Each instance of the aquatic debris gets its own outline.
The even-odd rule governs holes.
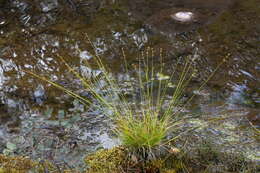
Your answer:
[[[180,11],[182,12],[178,12],[174,14],[170,15],[172,19],[173,19],[180,22],[189,22],[193,20],[194,16],[195,15],[191,12],[186,12]]]

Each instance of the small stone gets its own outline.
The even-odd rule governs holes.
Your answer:
[[[134,155],[131,156],[131,161],[133,161],[133,163],[138,163],[138,160],[136,156]]]
[[[33,97],[36,103],[41,105],[46,98],[45,91],[44,87],[41,85],[39,85],[36,89],[33,94]]]
[[[44,1],[40,3],[40,5],[43,13],[44,12],[46,13],[49,12],[54,9],[58,7],[58,1],[56,0],[44,0]]]
[[[171,147],[169,151],[169,152],[173,154],[177,154],[181,152],[180,151],[179,149],[175,147]]]
[[[189,22],[193,20],[194,16],[192,12],[177,12],[177,13],[170,15],[172,19],[176,20],[180,22]]]

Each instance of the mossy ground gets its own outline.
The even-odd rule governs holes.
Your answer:
[[[36,163],[32,161],[31,160],[24,157],[9,157],[2,155],[0,155],[0,173],[25,173],[29,170],[35,167],[36,165]]]
[[[103,173],[107,172],[118,173],[126,172],[133,173],[176,173],[180,171],[185,168],[184,162],[180,160],[174,155],[168,157],[166,162],[165,158],[160,158],[149,160],[150,161],[145,160],[141,161],[135,155],[127,153],[121,148],[117,148],[117,147],[110,150],[101,150],[85,158],[85,161],[89,168],[87,171],[89,173]],[[169,167],[169,161],[173,163]]]
[[[86,164],[89,166],[89,170],[87,172],[95,173],[110,172],[120,172],[124,163],[124,159],[127,153],[126,152],[124,148],[118,147],[116,147],[109,150],[108,149],[104,149],[100,150],[93,154],[87,156],[85,159]]]
[[[203,142],[198,147],[187,152],[181,151],[175,152],[175,148],[170,148],[166,150],[167,152],[161,155],[157,155],[152,158],[144,158],[142,154],[124,147],[120,146],[109,149],[102,149],[92,154],[86,156],[84,160],[88,167],[83,173],[187,173],[185,172],[194,173],[235,173],[256,173],[260,171],[260,167],[254,163],[248,162],[242,154],[223,153],[220,149],[209,142]],[[81,171],[69,169],[57,169],[57,166],[48,161],[42,162],[33,161],[28,158],[20,156],[6,156],[0,154],[0,173],[67,173],[78,173]]]
[[[56,166],[51,163],[47,161],[43,162],[39,162],[33,161],[25,157],[19,156],[13,157],[0,154],[0,173],[44,173],[50,173],[48,172],[57,173],[77,173],[80,171],[74,170],[58,170]]]
[[[221,152],[219,148],[215,146],[208,142],[205,142],[200,144],[198,148],[194,148],[192,151],[186,152],[182,152],[174,153],[169,150],[169,152],[160,157],[154,158],[150,160],[142,160],[138,158],[138,156],[134,155],[126,149],[122,147],[117,147],[110,149],[102,149],[97,152],[86,157],[85,161],[89,168],[86,172],[89,173],[104,173],[106,172],[117,173],[182,173],[190,172],[191,173],[198,173],[202,172],[207,173],[211,173],[215,172],[222,173],[255,173],[260,171],[260,167],[257,166],[257,164],[247,161],[243,155],[238,153],[225,153]]]

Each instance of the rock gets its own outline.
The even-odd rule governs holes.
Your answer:
[[[258,109],[249,109],[249,110],[246,114],[246,116],[251,123],[252,121],[252,124],[257,126],[260,127],[260,110]]]
[[[7,99],[7,104],[8,108],[15,109],[17,108],[19,103],[16,102],[12,99]]]
[[[98,10],[101,6],[101,4],[103,0],[78,0],[78,1],[74,3],[75,8],[76,6],[76,11],[82,15],[90,16]]]
[[[46,98],[44,87],[41,85],[39,85],[36,89],[33,94],[33,99],[34,99],[36,103],[41,105]]]
[[[52,10],[57,8],[58,6],[58,1],[56,0],[45,0],[41,2],[40,1],[40,5],[42,12],[46,12],[45,13],[52,11]]]
[[[170,15],[172,19],[173,19],[180,22],[189,22],[193,20],[194,16],[195,15],[191,12],[187,11],[181,11],[179,12],[178,12],[174,14]]]
[[[206,24],[210,22],[216,15],[215,13],[206,9],[201,9],[195,10],[187,8],[169,8],[171,9],[166,9],[159,12],[153,15],[145,21],[145,24],[150,30],[168,35],[173,35],[177,33],[180,33],[190,31]]]
[[[232,4],[235,0],[207,0],[209,1],[201,0],[169,0],[159,1],[135,0],[127,2],[130,11],[134,18],[138,20],[145,21],[145,25],[149,26],[152,31],[156,31],[167,35],[171,35],[176,33],[189,31],[197,28],[211,22]],[[179,22],[184,22],[176,19],[180,19],[180,16],[184,17],[184,14],[186,14],[186,17],[191,18],[184,24]],[[176,16],[174,15],[179,14]]]

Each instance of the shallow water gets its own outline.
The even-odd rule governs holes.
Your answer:
[[[22,147],[14,153],[21,153],[36,158],[40,157],[61,161],[63,157],[67,163],[82,157],[87,153],[103,147],[111,147],[119,142],[110,138],[109,128],[111,124],[110,120],[97,111],[89,111],[67,95],[45,83],[36,79],[21,70],[29,70],[47,77],[83,95],[88,97],[80,83],[71,73],[57,55],[61,56],[74,67],[78,69],[86,76],[99,75],[99,69],[87,69],[82,60],[94,58],[90,54],[94,52],[101,56],[104,63],[110,67],[113,73],[123,80],[126,75],[122,68],[123,61],[121,48],[124,48],[128,64],[135,64],[138,55],[147,45],[157,50],[162,47],[164,54],[165,70],[168,75],[172,73],[170,66],[185,57],[189,56],[196,59],[197,74],[186,94],[196,93],[195,100],[186,111],[207,114],[208,117],[231,113],[229,121],[238,126],[244,125],[250,127],[246,117],[258,128],[260,124],[259,119],[259,88],[260,50],[259,46],[260,40],[260,6],[256,0],[241,1],[237,0],[166,0],[162,1],[150,0],[117,1],[93,0],[70,0],[65,2],[41,0],[39,4],[24,0],[0,1],[0,103],[0,151],[4,150],[7,141],[11,141]],[[180,11],[190,11],[195,14],[195,19],[189,23],[181,23],[173,20],[170,15]],[[227,62],[220,68],[202,91],[195,92],[201,82],[213,71],[225,57]],[[239,132],[241,140],[245,140],[246,133],[241,128]],[[258,150],[257,144],[254,140],[250,151]],[[95,46],[94,50],[88,42],[87,35]],[[231,116],[240,113],[241,121]],[[35,145],[38,141],[41,145],[35,150]],[[253,140],[249,136],[247,140]]]

